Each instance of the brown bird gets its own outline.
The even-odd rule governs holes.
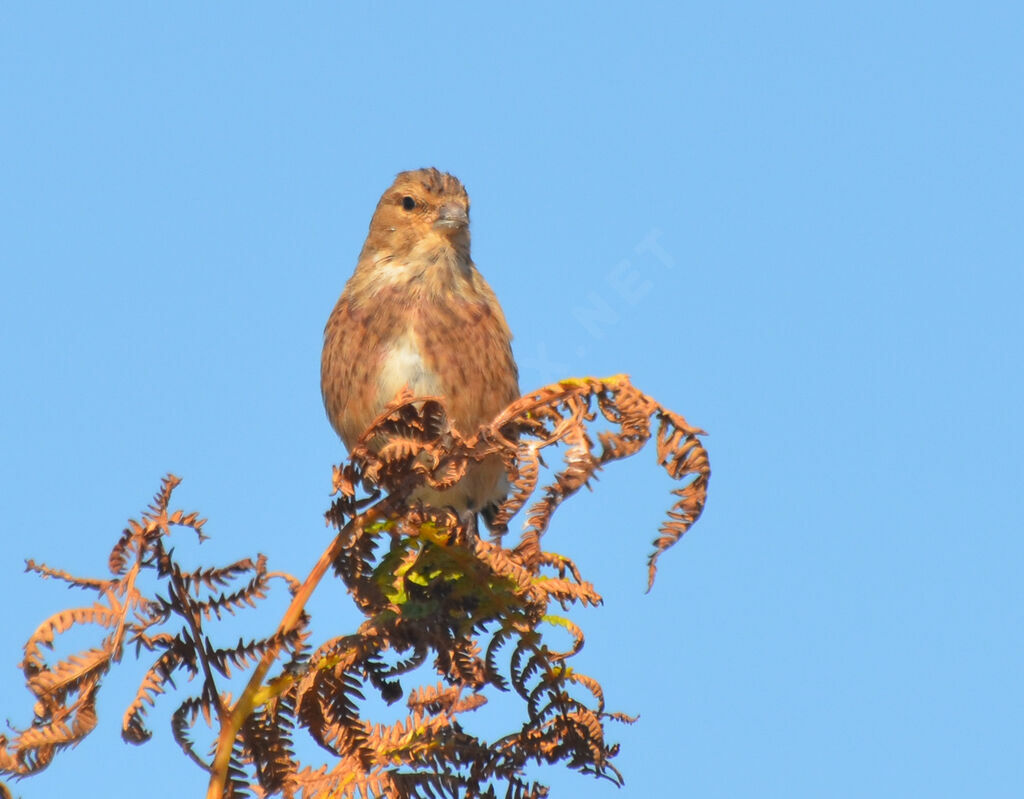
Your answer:
[[[349,450],[384,408],[407,387],[415,396],[442,396],[453,425],[461,435],[469,437],[518,396],[518,371],[510,348],[511,334],[494,292],[479,273],[470,257],[469,198],[459,179],[431,168],[400,173],[379,201],[355,270],[327,321],[322,359],[321,389],[329,421]],[[481,511],[485,517],[509,490],[500,458],[476,464],[457,485],[441,494],[422,489],[414,498],[434,507],[452,506],[458,511]]]

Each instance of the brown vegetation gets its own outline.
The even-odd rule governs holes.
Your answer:
[[[203,518],[169,507],[178,478],[169,475],[140,521],[131,521],[109,555],[110,579],[86,579],[29,561],[29,569],[93,593],[95,602],[58,613],[42,623],[26,644],[22,669],[36,701],[32,725],[0,740],[0,772],[25,777],[47,766],[58,750],[79,743],[96,725],[96,697],[103,678],[129,647],[152,661],[123,720],[122,736],[132,744],[147,741],[146,711],[184,675],[199,686],[172,714],[173,736],[184,752],[211,775],[208,797],[424,797],[544,797],[548,790],[524,776],[528,762],[557,763],[619,783],[622,778],[611,762],[618,747],[606,740],[606,721],[632,721],[631,717],[606,710],[601,684],[569,665],[583,644],[583,633],[572,621],[552,610],[601,603],[601,598],[568,557],[542,550],[541,537],[559,504],[585,485],[605,463],[634,454],[653,436],[658,463],[681,484],[647,563],[652,584],[658,557],[692,526],[702,511],[710,472],[699,431],[619,377],[562,381],[516,401],[476,435],[465,440],[452,428],[440,400],[404,397],[379,418],[334,477],[338,496],[326,516],[339,531],[305,581],[268,569],[265,556],[187,572],[177,562],[166,540],[173,528],[189,528],[203,538]],[[505,548],[500,532],[487,542],[476,535],[475,521],[446,510],[409,506],[405,499],[424,483],[440,491],[454,484],[472,463],[497,456],[504,461],[513,487],[496,520],[499,531],[537,493],[516,546]],[[314,645],[305,603],[332,566],[366,619],[355,631]],[[215,643],[217,620],[265,600],[274,581],[283,582],[293,600],[274,633],[228,646]],[[496,740],[485,741],[467,732],[459,719],[486,703],[488,690],[513,691],[524,703],[524,722]],[[76,625],[99,625],[103,636],[97,646],[48,664],[45,655],[60,635]],[[374,691],[390,704],[406,696],[407,718],[392,724],[375,723],[363,715],[364,693]],[[300,763],[293,744],[300,727],[326,752],[326,763]],[[563,461],[550,483],[538,488],[544,449],[561,449]],[[212,758],[197,750],[192,732],[200,718],[218,737]],[[246,689],[234,700],[218,683],[235,670],[252,670]],[[565,652],[549,648],[542,633],[545,624],[569,632],[573,642]],[[426,662],[436,671],[436,683],[409,688],[402,679]],[[158,576],[163,591],[147,597],[138,586],[143,571]],[[596,445],[587,427],[603,426]]]

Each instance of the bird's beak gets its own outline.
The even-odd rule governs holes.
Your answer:
[[[466,227],[468,224],[468,215],[466,209],[460,205],[453,203],[445,203],[439,210],[438,218],[433,225],[434,229],[456,231]]]

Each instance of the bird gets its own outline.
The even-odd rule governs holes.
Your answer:
[[[321,364],[321,391],[328,419],[349,452],[385,406],[407,390],[415,397],[441,397],[452,426],[462,437],[470,437],[519,396],[518,371],[511,347],[512,335],[496,295],[474,264],[470,253],[469,196],[459,179],[432,167],[399,173],[379,199],[355,268],[326,323]],[[497,506],[508,494],[509,486],[501,458],[493,456],[471,466],[459,482],[442,492],[420,487],[409,499],[436,508],[449,507],[474,519],[479,512],[489,526]]]

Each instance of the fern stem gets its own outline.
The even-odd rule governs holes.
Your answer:
[[[206,799],[223,799],[227,782],[228,771],[235,742],[243,724],[255,708],[255,699],[271,666],[278,656],[283,643],[267,649],[255,669],[245,689],[221,725]],[[389,498],[384,498],[348,522],[336,536],[321,556],[293,598],[279,625],[276,636],[281,643],[299,620],[307,602],[329,567],[350,539],[352,530],[361,528],[385,516],[386,509],[391,503]]]

